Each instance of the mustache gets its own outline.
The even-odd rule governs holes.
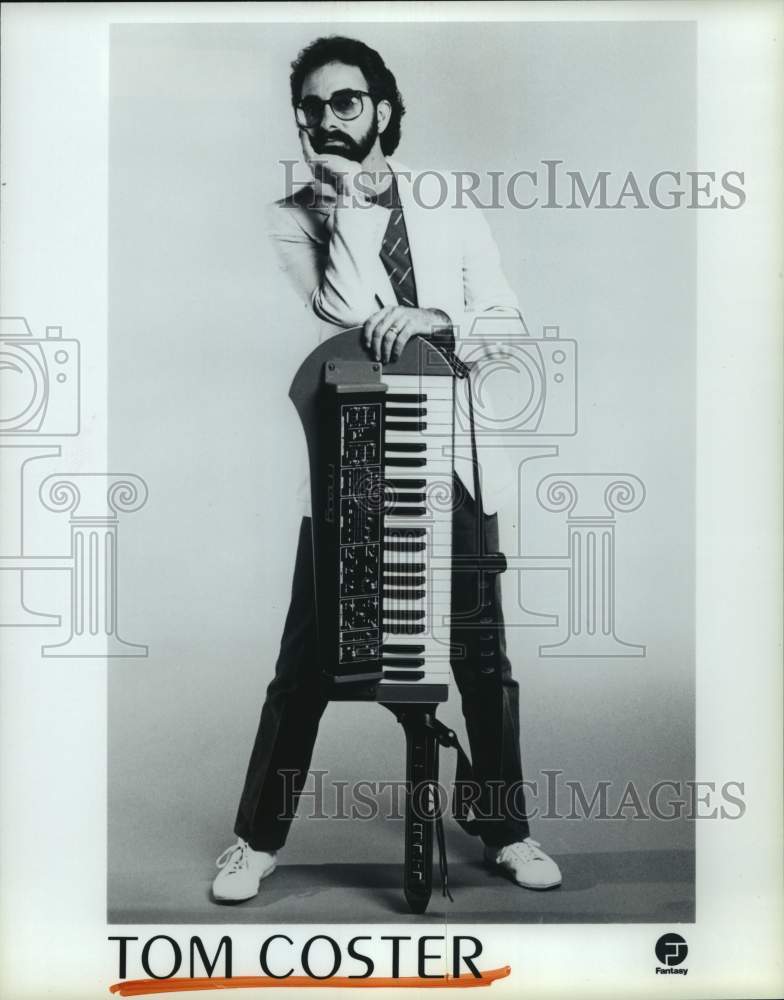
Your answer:
[[[340,132],[324,132],[320,130],[314,134],[311,140],[313,147],[316,152],[322,152],[327,145],[332,144],[341,145],[351,150],[355,150],[359,147],[351,137]]]

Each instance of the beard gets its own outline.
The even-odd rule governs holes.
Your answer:
[[[364,136],[357,140],[340,131],[326,131],[319,128],[311,135],[311,143],[315,152],[322,154],[328,154],[341,156],[354,162],[360,163],[365,159],[373,147],[378,136],[378,124],[374,116]]]

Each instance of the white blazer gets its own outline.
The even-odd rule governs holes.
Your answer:
[[[418,174],[393,160],[387,161],[395,173],[409,240],[420,308],[437,308],[447,313],[454,324],[457,356],[475,362],[504,355],[504,337],[525,334],[516,297],[503,274],[497,247],[483,214],[463,195],[459,208],[450,176],[430,171]],[[279,263],[303,301],[321,321],[319,341],[344,328],[362,325],[380,306],[398,303],[379,253],[390,214],[383,206],[340,203],[331,188],[314,183],[273,204],[268,215],[269,233],[275,245]],[[482,432],[477,436],[484,508],[489,514],[510,496],[516,485],[508,458],[501,447],[482,448]],[[468,437],[456,444],[455,469],[473,496],[473,479]],[[482,400],[483,426],[492,426],[492,402],[485,393]],[[458,402],[466,413],[466,399]],[[491,318],[498,322],[475,322]]]

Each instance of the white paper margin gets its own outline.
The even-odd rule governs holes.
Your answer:
[[[697,553],[698,683],[697,776],[744,780],[748,810],[741,822],[697,822],[697,923],[687,927],[689,975],[654,977],[652,942],[672,925],[481,926],[483,969],[511,963],[513,976],[490,987],[493,996],[779,996],[784,982],[782,967],[781,610],[781,425],[783,168],[782,143],[782,6],[772,2],[669,4],[248,4],[6,4],[2,14],[2,314],[26,316],[37,334],[50,323],[83,343],[83,433],[68,445],[73,472],[106,469],[107,203],[108,24],[121,21],[424,20],[696,20],[698,24],[698,116],[700,165],[745,170],[748,202],[738,213],[702,212],[699,217]],[[209,942],[231,932],[238,952],[251,961],[235,972],[253,974],[259,942],[276,928],[244,926],[108,927],[106,923],[106,662],[99,660],[46,661],[29,629],[2,630],[0,684],[0,994],[4,999],[108,997],[108,985],[117,979],[116,952],[107,935],[169,931],[182,942],[195,932]],[[373,926],[373,933],[421,933],[421,926]],[[318,931],[300,926],[288,931],[298,941]],[[307,995],[303,990],[267,990],[265,995]],[[334,926],[329,932],[347,941],[351,930]]]

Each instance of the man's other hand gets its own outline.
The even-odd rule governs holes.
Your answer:
[[[439,310],[418,308],[397,305],[384,307],[370,316],[363,326],[363,342],[375,359],[386,363],[399,357],[411,337],[416,336],[428,336],[450,324],[449,316]]]

